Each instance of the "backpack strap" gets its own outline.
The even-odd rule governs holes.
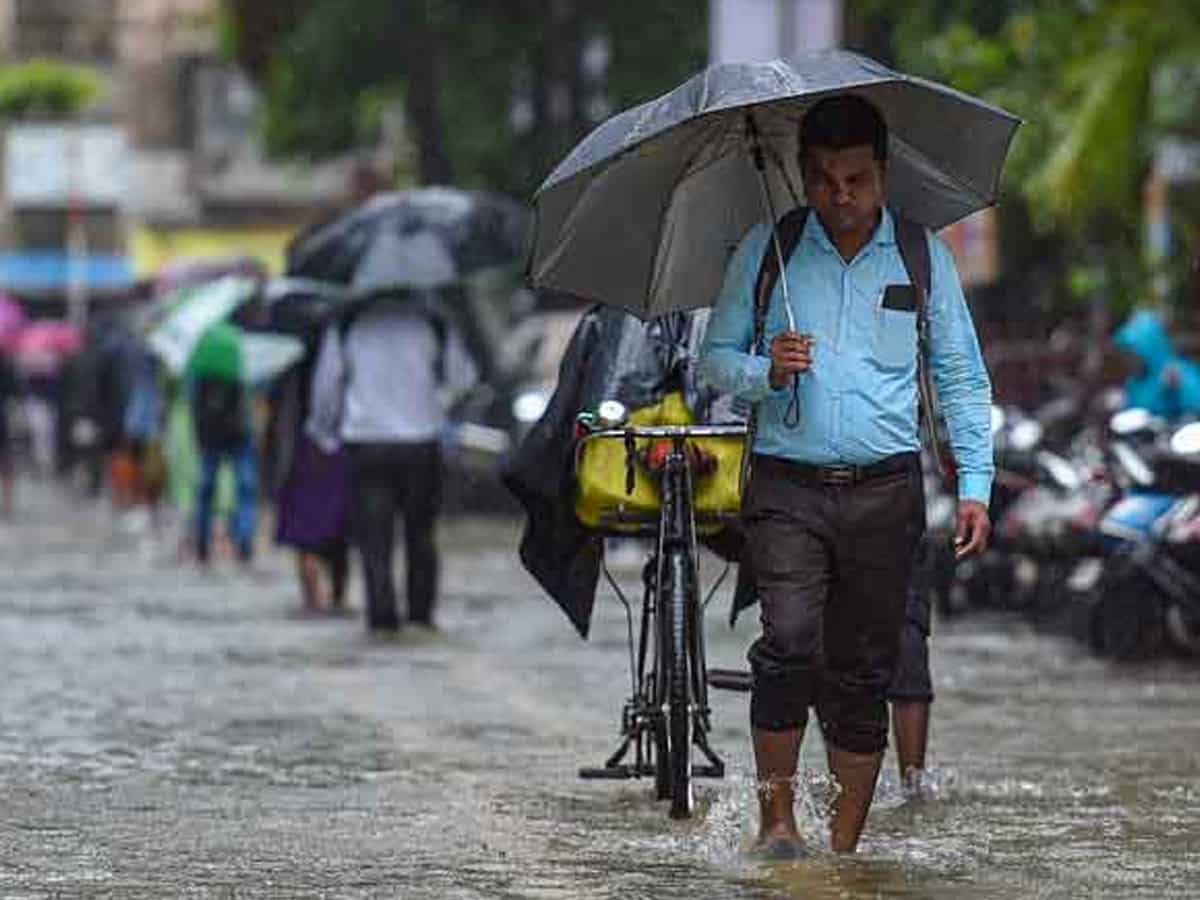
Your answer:
[[[943,478],[950,481],[950,461],[945,457],[938,434],[936,401],[930,372],[929,323],[929,299],[932,289],[932,263],[926,229],[893,210],[893,216],[899,253],[911,283],[915,289],[918,345],[918,397],[927,440]]]
[[[756,355],[766,355],[765,338],[765,327],[771,295],[781,275],[779,260],[774,243],[775,235],[769,233],[755,282],[753,295],[754,299],[753,336],[750,352]],[[785,264],[791,257],[802,236],[810,211],[808,207],[797,207],[782,216],[773,226],[776,230]],[[752,451],[757,436],[758,420],[758,407],[756,403],[752,408],[747,423],[747,433],[740,474],[739,491],[743,496],[750,477]]]
[[[780,277],[779,258],[775,251],[773,236],[769,236],[760,265],[754,288],[754,335],[751,351],[759,356],[765,354],[765,326],[771,295]],[[782,216],[776,225],[785,264],[791,257],[802,236],[810,211],[809,207],[797,207]]]

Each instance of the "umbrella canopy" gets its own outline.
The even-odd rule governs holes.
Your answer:
[[[84,337],[79,327],[70,322],[59,320],[37,320],[30,323],[14,335],[11,345],[15,363],[19,371],[28,376],[53,375],[59,371],[66,357],[83,349]]]
[[[628,310],[644,318],[710,304],[717,294],[729,254],[751,225],[768,218],[750,150],[750,130],[758,133],[767,159],[767,187],[780,210],[801,203],[797,140],[800,121],[816,100],[851,90],[878,105],[889,126],[889,205],[913,220],[936,230],[995,202],[1003,162],[1019,120],[1008,113],[945,86],[897,72],[865,57],[845,51],[823,51],[770,62],[714,65],[662,97],[615,116],[587,136],[552,173],[535,195],[535,232],[529,267],[534,286],[593,298]]]
[[[241,341],[242,361],[241,380],[248,384],[262,384],[276,377],[302,358],[305,352],[305,347],[302,341],[288,335],[266,334],[242,331],[239,329]]]
[[[183,290],[174,299],[160,322],[150,331],[147,341],[152,351],[160,357],[171,373],[178,374],[183,371],[198,341],[210,327],[228,318],[236,308],[254,297],[259,289],[257,280],[234,276],[226,276],[205,284]]]
[[[351,295],[345,286],[313,279],[284,277],[271,279],[264,284],[261,300],[265,308],[268,327],[274,331],[302,336],[310,334],[322,328]]]
[[[516,264],[523,257],[528,215],[523,205],[497,194],[440,187],[427,187],[378,195],[352,211],[299,237],[288,251],[288,274],[351,286],[358,293],[411,288],[437,288],[482,270]]]

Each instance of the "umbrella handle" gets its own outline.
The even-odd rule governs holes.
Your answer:
[[[746,138],[749,151],[758,175],[760,191],[771,228],[771,239],[778,262],[779,278],[789,330],[795,333],[796,325],[791,304],[785,258],[778,230],[778,219],[765,174],[766,164],[764,151],[756,123],[752,114],[746,113]],[[800,422],[799,374],[795,374],[792,383],[792,395],[783,419],[783,424],[790,429],[796,428]]]

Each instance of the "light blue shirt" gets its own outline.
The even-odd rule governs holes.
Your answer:
[[[700,357],[700,373],[712,386],[760,405],[755,452],[813,464],[870,464],[897,453],[918,450],[916,313],[883,308],[882,297],[888,284],[910,285],[896,242],[893,218],[886,208],[871,239],[848,264],[836,250],[814,211],[786,268],[796,330],[814,336],[812,369],[800,377],[800,423],[791,429],[783,421],[792,392],[791,385],[775,391],[769,384],[770,357],[752,355],[754,286],[770,231],[767,222],[756,225],[746,234],[727,266],[724,283],[709,322]],[[994,470],[990,424],[991,386],[951,253],[940,239],[930,235],[932,295],[929,302],[930,369],[957,466],[959,497],[988,503]],[[789,327],[780,283],[770,297],[765,330],[766,342]]]

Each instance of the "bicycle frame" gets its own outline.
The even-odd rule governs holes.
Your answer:
[[[693,472],[687,442],[696,437],[745,435],[743,426],[658,426],[606,430],[598,435],[623,440],[631,454],[635,438],[670,440],[670,449],[657,472],[661,499],[653,552],[643,571],[644,594],[639,632],[635,647],[632,606],[605,565],[603,573],[627,611],[632,694],[622,710],[621,745],[601,768],[580,770],[584,778],[628,778],[655,775],[658,799],[672,799],[672,815],[679,818],[691,814],[691,777],[724,777],[724,764],[708,744],[711,726],[702,613],[728,572],[728,565],[703,602],[700,597],[697,530],[693,504]],[[707,765],[692,766],[689,758],[694,745],[706,759]],[[621,762],[632,749],[635,758],[630,765]]]

